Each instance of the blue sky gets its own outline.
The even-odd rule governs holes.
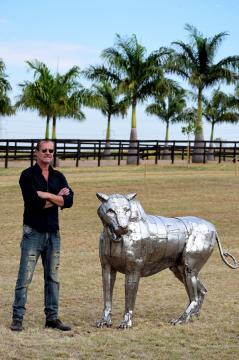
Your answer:
[[[169,46],[171,42],[177,40],[188,41],[187,33],[184,28],[186,23],[192,24],[206,36],[212,36],[221,31],[227,31],[229,35],[222,44],[218,53],[218,58],[239,54],[238,42],[239,36],[239,2],[235,0],[125,0],[118,1],[108,0],[43,0],[39,1],[25,0],[1,0],[0,7],[0,57],[5,62],[6,70],[13,89],[11,95],[13,99],[19,92],[18,84],[24,80],[32,80],[32,73],[28,71],[25,61],[36,59],[44,62],[54,71],[64,72],[74,65],[78,65],[82,70],[91,64],[100,64],[100,51],[114,44],[115,34],[126,35],[136,34],[139,42],[147,48],[148,53],[162,46]],[[66,119],[59,120],[57,124],[57,138],[104,138],[106,130],[106,121],[99,111],[84,109],[86,120],[82,122]],[[36,112],[19,112],[13,117],[0,119],[0,138],[36,138],[44,136],[45,120],[39,118]],[[138,137],[142,139],[164,139],[165,125],[156,118],[147,116],[144,111],[144,106],[139,106],[137,116]],[[128,139],[130,131],[130,110],[127,118],[112,118],[112,139]],[[220,137],[226,140],[239,140],[238,126],[220,125],[215,128],[215,137]],[[182,125],[171,127],[169,134],[170,139],[184,139],[181,130]],[[205,124],[205,138],[209,139],[209,127]]]

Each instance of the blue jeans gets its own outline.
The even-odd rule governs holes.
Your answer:
[[[21,256],[17,282],[16,281],[15,298],[13,305],[13,318],[22,320],[25,314],[26,308],[28,286],[30,285],[39,256],[41,256],[44,270],[44,287],[45,307],[44,311],[46,316],[46,320],[55,320],[58,316],[59,288],[58,274],[60,255],[60,237],[59,232],[49,233],[40,233],[34,229],[24,224],[23,229],[23,235],[21,245]]]

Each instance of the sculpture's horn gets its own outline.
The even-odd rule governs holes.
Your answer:
[[[135,198],[137,194],[138,193],[130,193],[132,194],[127,194],[126,197],[128,201],[129,199],[129,201]]]
[[[97,198],[102,202],[106,202],[109,198],[109,196],[105,194],[101,193],[96,193]]]

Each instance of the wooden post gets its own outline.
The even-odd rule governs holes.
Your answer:
[[[155,164],[158,164],[158,155],[159,145],[157,140],[156,145],[155,159]]]
[[[79,165],[80,153],[81,149],[81,145],[80,140],[78,140],[77,145],[77,152],[76,163],[76,167],[80,166]]]
[[[139,144],[139,140],[137,140],[137,164],[138,166],[140,162],[140,158],[139,149],[140,151]]]
[[[98,155],[98,167],[100,167],[101,157],[101,140],[99,140]]]
[[[203,162],[205,165],[206,161],[206,141],[204,141],[203,154]]]
[[[30,165],[33,166],[34,158],[34,140],[31,140],[31,146],[30,161]]]
[[[9,149],[9,142],[7,139],[6,144],[5,159],[5,168],[8,168],[8,163]]]
[[[173,141],[173,144],[171,148],[171,160],[172,164],[174,164],[175,150],[175,141]]]
[[[222,141],[220,141],[219,150],[219,158],[218,162],[221,163],[221,157],[222,145]]]
[[[63,152],[63,156],[65,161],[66,147],[66,142],[64,140]]]
[[[184,158],[184,146],[182,144],[181,152],[182,150],[181,159],[183,162]]]
[[[121,140],[119,143],[118,156],[118,166],[120,166],[121,156],[121,148],[122,144],[121,146]]]
[[[15,141],[14,144],[14,160],[18,159],[17,158],[17,141]]]
[[[235,164],[235,175],[236,177],[238,173],[237,162],[238,158],[237,157],[237,144],[235,141],[234,146],[234,159],[233,160]]]
[[[233,161],[235,164],[237,159],[236,158],[237,153],[236,152],[237,148],[236,147],[236,141],[234,144],[233,158]]]
[[[121,160],[125,159],[124,158],[124,144],[121,144]]]
[[[55,167],[57,163],[57,141],[58,140],[54,139],[54,151],[53,166]]]

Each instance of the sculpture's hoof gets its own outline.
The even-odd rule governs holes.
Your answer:
[[[179,319],[172,319],[170,322],[171,325],[178,325],[186,323],[187,321]]]
[[[174,319],[169,322],[173,325],[178,325],[193,321],[195,318],[199,318],[199,313],[195,311],[193,311],[189,314],[185,314],[181,315],[178,319]]]
[[[178,319],[173,319],[169,322],[173,325],[178,325],[183,324],[188,322],[190,317],[186,314],[181,315]]]
[[[96,322],[96,327],[99,328],[108,328],[112,327],[112,322],[108,322],[103,320],[100,320]]]
[[[131,329],[132,328],[132,324],[129,324],[124,322],[120,324],[120,325],[116,328],[120,330]]]

